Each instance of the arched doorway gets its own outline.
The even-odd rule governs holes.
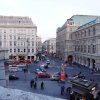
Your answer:
[[[90,68],[90,58],[87,58],[87,59],[88,64],[87,64]]]
[[[71,55],[69,55],[67,59],[68,63],[71,64],[72,64],[73,60],[73,56]]]
[[[25,56],[24,55],[20,55],[18,56],[19,60],[25,60]]]
[[[92,59],[92,68],[95,69],[95,61],[96,60]]]

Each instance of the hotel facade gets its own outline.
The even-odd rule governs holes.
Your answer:
[[[27,17],[15,16],[0,16],[0,47],[1,49],[5,49],[9,50],[8,54],[10,59],[21,60],[25,60],[23,59],[28,60],[26,59],[30,60],[34,60],[34,57],[36,53],[36,42],[37,26],[32,22],[31,18]]]

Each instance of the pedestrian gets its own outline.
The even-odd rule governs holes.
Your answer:
[[[62,86],[61,89],[61,95],[63,95],[65,90],[65,86]]]
[[[37,83],[35,81],[34,83],[34,89],[38,88],[37,87]]]
[[[38,77],[36,75],[35,80],[36,82]]]
[[[41,89],[44,89],[44,82],[42,80],[41,85]]]
[[[30,82],[30,87],[32,88],[34,84],[34,80],[33,78]]]
[[[71,91],[71,87],[68,87],[66,90],[66,94],[70,95]]]

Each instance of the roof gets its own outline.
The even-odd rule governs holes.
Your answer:
[[[67,19],[67,20],[61,28],[60,26],[57,30],[57,32],[61,31],[66,28],[67,23],[69,20],[74,22],[74,25],[77,26],[81,26],[92,21],[98,19],[96,18],[100,18],[100,16],[88,15],[73,15],[71,18]]]
[[[74,15],[69,19],[73,19],[73,20],[75,24],[75,25],[79,26],[84,25],[84,24],[94,20],[97,18],[100,18],[100,16],[87,15]]]

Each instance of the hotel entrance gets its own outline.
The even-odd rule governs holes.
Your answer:
[[[20,61],[23,60],[25,60],[25,56],[23,55],[19,55],[18,58]]]

